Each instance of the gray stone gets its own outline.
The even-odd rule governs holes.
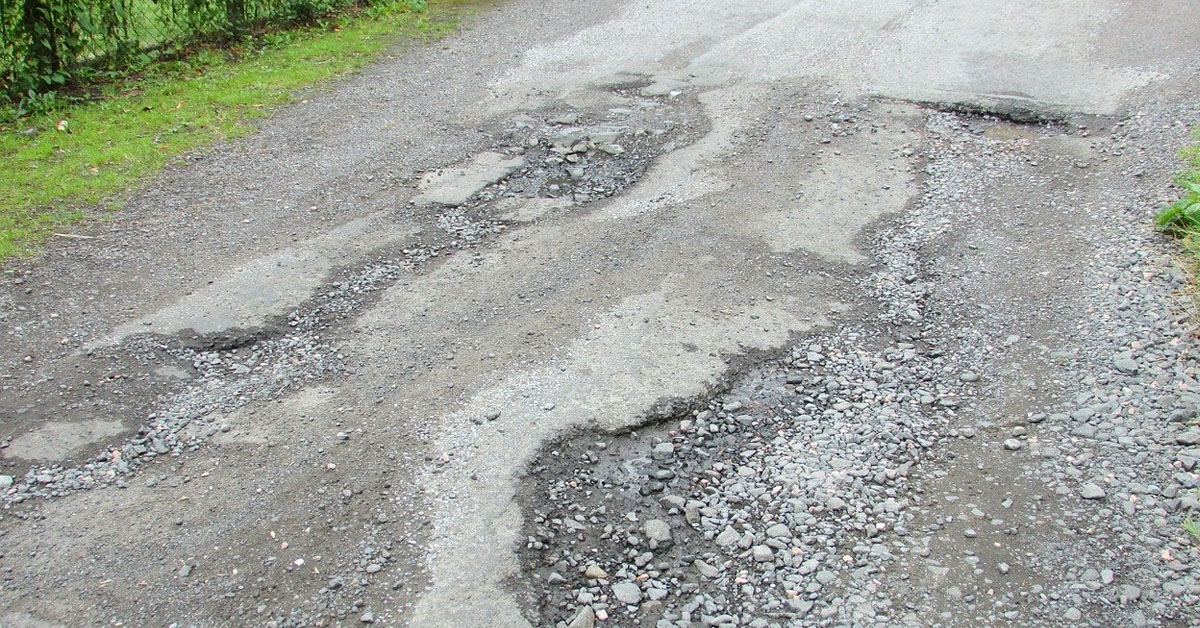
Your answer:
[[[672,532],[670,526],[666,522],[659,519],[646,520],[642,527],[646,538],[650,541],[651,549],[668,546],[672,541]]]
[[[1093,483],[1085,483],[1080,489],[1080,497],[1086,500],[1097,500],[1105,498],[1107,494],[1101,487]]]
[[[1136,586],[1127,584],[1120,587],[1120,600],[1121,604],[1127,604],[1137,600],[1141,597],[1142,593],[1141,589]]]
[[[780,523],[776,523],[768,528],[766,532],[768,537],[775,538],[791,537],[791,533],[788,527],[784,524]]]
[[[702,560],[698,559],[693,562],[693,567],[704,577],[712,579],[717,578],[720,574],[720,570],[706,562]]]
[[[1176,438],[1176,442],[1181,445],[1192,446],[1200,444],[1200,429],[1192,428],[1180,434]]]
[[[719,534],[718,534],[715,540],[717,544],[723,547],[727,547],[736,544],[741,537],[732,527],[727,527]]]
[[[596,617],[594,609],[590,606],[582,606],[568,625],[568,628],[594,628],[596,621]]]
[[[1124,356],[1120,356],[1114,359],[1113,364],[1120,372],[1130,375],[1134,375],[1138,373],[1139,369],[1138,363],[1130,357]]]
[[[621,582],[612,585],[611,589],[617,600],[626,605],[636,605],[641,601],[642,597],[641,591],[637,584],[632,582]]]

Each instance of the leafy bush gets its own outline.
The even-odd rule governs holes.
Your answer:
[[[130,74],[156,59],[175,55],[182,49],[199,42],[237,40],[273,27],[313,22],[355,6],[398,5],[418,13],[426,8],[426,0],[0,0],[0,104],[37,104],[37,98],[72,84],[85,84],[115,74]]]

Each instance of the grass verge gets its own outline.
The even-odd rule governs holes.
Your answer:
[[[1184,190],[1181,198],[1158,213],[1155,219],[1155,224],[1157,228],[1180,239],[1189,256],[1193,272],[1200,272],[1200,126],[1194,133],[1195,143],[1183,151],[1182,155],[1187,165],[1185,169],[1177,178],[1177,182]],[[1196,543],[1200,543],[1200,523],[1190,517],[1183,520],[1182,527]],[[1200,422],[1200,416],[1189,422],[1194,425]],[[1200,294],[1194,294],[1200,302]],[[1198,284],[1192,283],[1194,291]]]
[[[1200,270],[1200,126],[1194,133],[1196,142],[1182,153],[1187,166],[1177,179],[1177,183],[1184,189],[1181,198],[1158,213],[1155,219],[1155,224],[1157,228],[1180,239],[1196,267]]]
[[[452,31],[467,9],[480,4],[479,0],[431,0],[424,11],[414,11],[410,2],[382,5],[314,27],[271,34],[256,44],[228,49],[201,49],[185,61],[161,64],[136,80],[109,87],[103,97],[90,103],[62,106],[34,116],[0,122],[0,262],[31,253],[53,233],[86,217],[88,208],[107,202],[114,209],[119,194],[134,189],[178,155],[253,132],[256,120],[269,116],[276,107],[293,101],[298,90],[342,76],[373,61],[395,42],[440,37]]]

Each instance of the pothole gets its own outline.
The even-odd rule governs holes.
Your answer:
[[[121,359],[158,375],[163,365],[192,376],[159,375],[171,391],[157,401],[146,399],[143,418],[112,417],[111,424],[138,426],[130,438],[76,464],[66,462],[34,465],[21,476],[0,476],[7,485],[3,500],[9,505],[37,497],[59,496],[77,490],[124,483],[123,478],[156,458],[196,450],[220,430],[211,419],[257,400],[269,399],[343,373],[343,359],[334,346],[338,330],[401,277],[424,272],[456,252],[479,247],[518,224],[507,220],[516,204],[548,202],[548,212],[580,207],[617,194],[637,182],[660,155],[701,137],[704,125],[698,102],[688,95],[649,97],[638,95],[636,87],[619,87],[616,92],[629,106],[590,110],[553,110],[524,114],[502,125],[494,151],[498,155],[523,156],[524,166],[470,194],[460,204],[416,203],[395,210],[396,218],[416,227],[413,237],[374,252],[366,263],[333,269],[332,277],[289,314],[270,317],[261,327],[237,327],[201,333],[186,329],[176,335],[136,335],[118,346],[93,348],[82,360]],[[61,449],[41,450],[47,460],[60,460]],[[93,438],[71,449],[77,453],[98,442]]]

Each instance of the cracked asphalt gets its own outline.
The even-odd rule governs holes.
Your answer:
[[[0,291],[0,486],[0,624],[15,626],[423,626],[1196,625],[1200,586],[1193,572],[1200,553],[1180,525],[1199,508],[1195,309],[1172,245],[1149,230],[1152,211],[1170,196],[1177,152],[1200,114],[1189,2],[758,2],[738,7],[686,0],[594,3],[514,0],[480,13],[456,36],[404,51],[275,115],[253,137],[180,161],[86,240],[51,243],[38,258],[6,266]]]

